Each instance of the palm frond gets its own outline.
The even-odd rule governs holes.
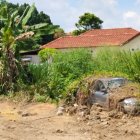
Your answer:
[[[35,5],[33,4],[29,9],[27,13],[24,17],[22,21],[22,26],[25,26],[29,20],[32,15],[32,14],[35,9]]]

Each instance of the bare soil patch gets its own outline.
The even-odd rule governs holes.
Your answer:
[[[140,117],[134,117],[122,114],[114,111],[108,112],[104,110],[100,107],[94,106],[91,108],[90,115],[87,113],[84,117],[80,114],[74,115],[72,116],[65,113],[61,116],[56,116],[57,109],[55,105],[51,104],[40,103],[24,104],[16,104],[8,102],[0,102],[0,140],[86,140],[125,140],[129,140],[133,139],[138,140],[140,139]]]

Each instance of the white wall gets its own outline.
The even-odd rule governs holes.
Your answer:
[[[57,49],[58,51],[64,52],[64,53],[70,51],[70,50],[78,49],[78,48],[66,48],[66,49]],[[86,47],[82,49],[86,49],[86,48],[92,51],[93,52],[96,51],[96,47]],[[79,49],[80,49],[80,48]]]
[[[24,55],[23,58],[31,58],[31,63],[35,64],[39,64],[40,63],[40,59],[38,55]]]
[[[138,51],[139,50],[140,52],[140,35],[138,36],[127,43],[128,44],[123,45],[123,49],[134,51]]]

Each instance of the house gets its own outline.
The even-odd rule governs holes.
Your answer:
[[[20,52],[21,57],[22,55],[22,60],[23,64],[33,63],[34,64],[39,64],[40,62],[40,58],[38,56],[38,52],[41,50],[39,49],[35,50],[28,51],[22,52]]]
[[[74,48],[90,48],[94,50],[94,52],[97,48],[106,47],[117,47],[134,51],[135,50],[139,50],[140,48],[140,32],[134,29],[130,28],[115,28],[113,29],[98,29],[90,30],[78,36],[67,36],[61,37],[49,43],[42,46],[41,48],[53,48],[58,49],[63,51],[66,50]]]
[[[130,28],[115,28],[113,29],[98,29],[90,30],[78,36],[67,36],[61,37],[42,46],[41,47],[40,49],[49,48],[53,48],[57,49],[61,51],[66,51],[70,49],[77,48],[87,48],[92,49],[90,50],[94,52],[97,50],[103,47],[114,47],[129,50],[133,51],[140,50],[140,32],[134,29]],[[37,54],[39,50],[33,50],[35,51],[31,51],[22,53],[23,59],[23,60],[38,64],[40,61],[38,56],[37,55]]]

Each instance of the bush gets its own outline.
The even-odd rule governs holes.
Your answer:
[[[102,77],[124,77],[128,79],[134,80],[136,82],[140,82],[140,52],[136,52],[122,51],[114,49],[106,49],[106,48],[99,51],[98,51],[93,55],[90,50],[86,49],[74,49],[70,51],[66,52],[61,52],[50,50],[49,51],[43,50],[44,52],[43,51],[44,62],[38,65],[30,64],[27,70],[29,74],[28,75],[29,82],[28,83],[26,79],[26,84],[21,82],[23,81],[18,81],[16,85],[20,85],[21,92],[22,91],[28,92],[31,95],[30,100],[31,98],[35,101],[40,101],[45,102],[49,100],[57,102],[61,99],[64,98],[68,98],[67,94],[71,98],[77,91],[82,80],[86,77],[90,75],[95,78]],[[48,59],[48,56],[51,56],[53,62],[49,62],[45,60]],[[86,90],[85,85],[82,85],[82,91]],[[45,52],[47,56],[46,58],[45,57]],[[2,87],[3,86],[0,86],[0,91]],[[49,53],[51,52],[57,52],[55,53]]]
[[[97,53],[94,57],[94,71],[98,71],[98,73],[103,72],[101,71],[107,72],[111,72],[113,73],[118,72],[123,73],[129,77],[130,78],[137,82],[140,82],[140,52],[135,52],[125,51],[113,49],[104,49],[97,52]]]
[[[38,54],[41,59],[42,62],[44,62],[48,60],[49,58],[50,60],[52,56],[53,57],[56,53],[57,51],[55,49],[51,49],[48,48],[44,49],[38,52],[40,53]]]
[[[93,64],[92,55],[90,51],[89,50],[81,49],[76,49],[78,50],[74,50],[67,52],[63,53],[61,52],[57,52],[57,54],[53,55],[53,61],[50,63],[46,62],[39,65],[30,65],[29,67],[29,71],[31,71],[31,75],[33,76],[33,82],[35,86],[36,90],[36,93],[38,93],[41,95],[46,95],[50,98],[58,101],[62,98],[65,97],[65,92],[66,88],[70,83],[86,74],[88,74],[92,72],[93,70]]]

